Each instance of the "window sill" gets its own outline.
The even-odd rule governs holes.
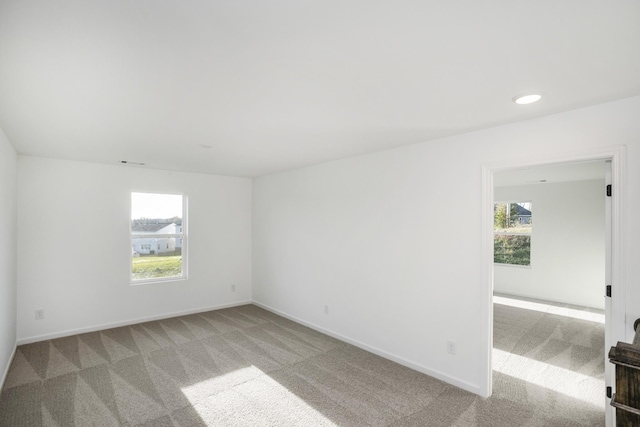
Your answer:
[[[531,265],[520,265],[514,264],[496,263],[494,261],[494,267],[497,266],[504,267],[508,267],[524,269],[531,269]]]
[[[161,278],[130,281],[130,285],[133,286],[152,284],[167,283],[172,282],[187,281],[187,276],[177,276],[175,277]]]

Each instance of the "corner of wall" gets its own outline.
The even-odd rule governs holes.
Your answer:
[[[0,392],[4,387],[5,381],[6,381],[9,370],[14,360],[17,349],[17,342],[15,342],[13,346],[13,351],[12,349],[11,355],[8,359],[6,366],[0,379]]]
[[[0,207],[0,221],[6,230],[5,237],[0,242],[0,300],[1,304],[0,311],[1,316],[0,323],[0,370],[1,374],[0,381],[0,386],[4,386],[6,378],[16,352],[17,344],[16,338],[17,334],[17,240],[17,196],[18,154],[1,127],[0,130],[0,199],[2,203]]]

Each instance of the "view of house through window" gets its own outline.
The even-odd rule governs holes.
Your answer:
[[[186,277],[186,235],[185,200],[184,195],[131,192],[131,276],[132,282],[167,280]]]
[[[531,242],[532,220],[531,202],[509,202],[507,203],[498,203],[494,205],[494,262],[504,264],[519,265],[530,266]]]

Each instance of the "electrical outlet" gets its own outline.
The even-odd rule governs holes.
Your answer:
[[[324,305],[324,314],[328,315],[329,313],[329,307],[328,305]]]
[[[236,285],[234,284],[231,285],[231,290],[232,292],[236,292]]]
[[[35,318],[36,320],[40,320],[44,319],[45,315],[44,309],[39,309],[35,311]]]
[[[452,341],[447,341],[447,353],[454,355],[456,354],[456,343]]]

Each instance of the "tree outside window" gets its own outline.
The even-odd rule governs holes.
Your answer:
[[[517,265],[530,266],[530,261],[531,247],[532,213],[531,202],[507,202],[494,204],[494,263],[513,265]]]

